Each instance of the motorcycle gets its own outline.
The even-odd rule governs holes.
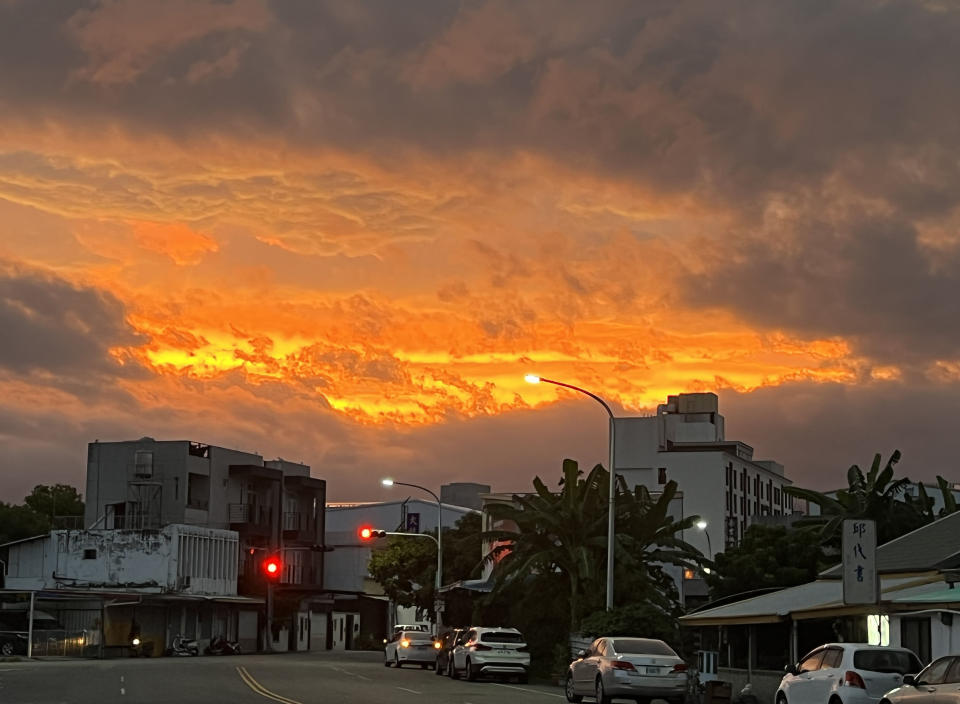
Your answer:
[[[199,655],[199,646],[196,640],[191,638],[186,638],[181,633],[173,638],[171,647],[167,649],[167,656],[178,656],[182,657]]]
[[[241,655],[241,648],[239,643],[235,641],[230,641],[222,636],[216,636],[205,649],[205,654],[210,655]]]

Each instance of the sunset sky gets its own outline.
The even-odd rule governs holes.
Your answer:
[[[87,441],[185,438],[307,462],[337,500],[397,498],[378,487],[382,475],[435,487],[449,481],[482,481],[502,491],[524,490],[536,473],[555,482],[562,457],[604,462],[607,425],[602,410],[588,399],[522,380],[527,371],[588,387],[626,415],[646,414],[673,392],[716,391],[730,436],[755,446],[757,456],[779,460],[797,484],[828,489],[843,484],[847,466],[900,448],[902,472],[915,479],[960,478],[956,449],[960,381],[960,4],[935,0],[644,1],[355,1],[164,0],[86,2],[0,0],[0,500],[17,501],[36,483],[83,483]]]

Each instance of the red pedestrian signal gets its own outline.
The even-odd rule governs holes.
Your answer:
[[[262,568],[264,573],[268,579],[275,580],[279,579],[282,571],[282,562],[279,557],[272,556],[265,559],[262,565]]]

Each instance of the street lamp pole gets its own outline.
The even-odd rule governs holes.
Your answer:
[[[609,480],[608,503],[606,598],[605,607],[607,611],[613,610],[614,578],[615,515],[616,486],[615,459],[615,416],[606,402],[596,394],[579,387],[569,384],[544,378],[531,374],[527,374],[524,379],[529,383],[547,383],[570,389],[589,396],[603,406],[609,417],[608,447],[609,455]]]
[[[705,520],[701,520],[696,523],[696,527],[704,532],[707,540],[708,548],[708,559],[712,561],[713,559],[713,555],[711,542],[710,535],[707,529],[708,524]]]
[[[429,489],[419,485],[397,481],[388,478],[381,481],[382,485],[386,487],[397,486],[404,486],[419,489],[431,495],[436,500],[438,512],[437,525],[437,565],[435,583],[435,607],[437,631],[439,636],[443,620],[442,613],[440,591],[442,583],[442,503],[440,498],[436,493]]]

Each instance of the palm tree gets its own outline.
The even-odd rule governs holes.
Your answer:
[[[514,495],[512,504],[495,504],[490,506],[491,517],[495,520],[512,522],[517,530],[492,530],[484,534],[485,539],[497,541],[488,558],[497,563],[494,570],[497,591],[534,573],[546,574],[558,572],[566,579],[568,588],[571,627],[578,622],[581,597],[591,583],[595,583],[603,565],[604,535],[606,517],[602,497],[607,472],[599,464],[583,479],[576,461],[564,459],[560,493],[551,492],[538,476],[533,481],[535,493],[530,495]]]
[[[484,533],[485,539],[497,541],[488,558],[495,563],[496,591],[530,575],[556,573],[564,579],[568,590],[570,629],[576,631],[584,605],[602,595],[606,561],[607,527],[606,501],[609,473],[599,464],[584,478],[574,460],[564,460],[560,492],[551,492],[538,476],[534,481],[535,494],[515,495],[512,503],[490,506],[490,514],[496,520],[512,522],[517,530],[498,529]],[[629,570],[636,583],[646,585],[643,595],[631,589],[631,597],[666,603],[670,599],[663,596],[664,580],[669,580],[659,565],[665,563],[692,566],[703,560],[701,553],[677,536],[681,531],[690,528],[698,519],[697,515],[675,522],[669,515],[670,503],[676,494],[677,486],[672,480],[665,486],[663,494],[654,501],[644,486],[630,492],[620,477],[616,493],[615,560],[622,570]]]
[[[787,493],[820,506],[822,515],[803,520],[801,524],[821,526],[821,540],[827,544],[838,546],[842,520],[854,518],[870,519],[877,522],[878,540],[881,544],[923,525],[927,521],[914,503],[898,500],[911,481],[907,478],[894,479],[894,466],[901,458],[900,450],[895,450],[881,470],[881,455],[876,453],[869,472],[865,475],[857,465],[852,465],[847,472],[848,488],[837,492],[835,498],[813,490],[790,487],[784,488]]]

